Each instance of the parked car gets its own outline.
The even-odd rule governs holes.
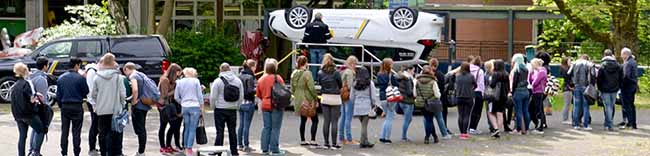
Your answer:
[[[297,6],[289,9],[277,10],[270,13],[268,19],[268,26],[271,32],[280,37],[295,42],[301,42],[304,34],[305,27],[308,23],[312,22],[316,13],[321,13],[323,22],[328,25],[334,37],[328,41],[330,43],[363,45],[367,50],[380,59],[388,57],[392,58],[396,64],[413,64],[422,63],[422,60],[427,60],[430,53],[440,41],[441,33],[444,26],[444,17],[439,15],[425,12],[421,12],[407,7],[402,7],[391,9],[312,9],[301,6]],[[351,55],[356,55],[360,60],[363,52],[358,48],[333,47],[329,49],[337,61],[341,62]],[[365,55],[365,59],[360,61],[361,64],[370,64],[370,56]],[[377,61],[372,65],[378,65]]]
[[[23,57],[7,58],[0,59],[0,100],[6,102],[10,102],[10,90],[16,80],[12,69],[15,63],[22,62],[26,64],[31,68],[36,68],[35,61],[39,56],[44,56],[50,59],[52,63],[50,68],[53,68],[53,75],[58,76],[65,72],[71,57],[75,57],[79,58],[83,61],[83,65],[98,61],[101,56],[110,51],[116,56],[116,61],[120,64],[124,64],[127,62],[132,62],[140,66],[139,71],[143,72],[154,80],[158,80],[170,63],[168,58],[172,53],[166,41],[163,37],[155,35],[128,35],[126,36],[99,36],[83,37],[59,39],[46,43],[38,48],[32,53]],[[51,96],[56,90],[56,85],[50,83]],[[53,102],[55,98],[53,95],[49,102]]]

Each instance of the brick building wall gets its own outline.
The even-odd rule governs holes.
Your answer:
[[[496,58],[500,58],[503,59],[508,58],[507,46],[508,36],[508,24],[507,20],[466,19],[458,19],[456,22],[456,33],[457,53],[456,58],[462,60],[470,55],[480,55],[484,60]],[[514,20],[514,53],[522,53],[524,50],[524,46],[531,44],[533,39],[533,20]],[[450,4],[471,4],[494,5],[533,5],[532,0],[491,0],[490,3],[484,3],[484,0],[428,0],[427,3]],[[448,49],[446,45],[442,45],[437,48],[435,53],[432,53],[432,56],[440,59],[447,59]]]

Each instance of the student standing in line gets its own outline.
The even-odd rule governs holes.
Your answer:
[[[480,56],[476,56],[472,57],[468,57],[472,60],[468,60],[470,64],[470,73],[474,76],[477,86],[474,90],[474,103],[472,106],[470,121],[469,134],[476,135],[483,133],[478,129],[478,124],[480,121],[484,103],[483,94],[485,87],[485,73],[483,69],[481,69],[482,62]]]
[[[539,134],[543,134],[544,124],[544,115],[545,117],[544,108],[544,89],[547,83],[547,71],[543,64],[543,60],[536,58],[531,60],[532,70],[532,74],[529,78],[529,82],[531,82],[533,87],[532,90],[533,95],[532,97],[530,109],[531,118],[536,127],[533,133]]]
[[[68,71],[59,77],[57,81],[57,98],[61,108],[61,119],[62,123],[61,142],[61,155],[67,155],[68,145],[68,138],[70,127],[72,125],[72,136],[74,155],[79,156],[81,149],[81,130],[83,122],[83,100],[89,92],[85,79],[79,72],[81,64],[81,59],[77,58],[70,59]]]
[[[29,127],[36,132],[34,143],[37,145],[41,145],[43,140],[43,135],[45,130],[43,123],[40,119],[35,111],[35,107],[38,107],[38,98],[31,84],[27,79],[30,75],[28,67],[22,63],[16,63],[13,68],[13,71],[16,75],[17,80],[11,90],[11,112],[17,124],[19,132],[18,149],[18,156],[25,156],[25,146]],[[29,152],[40,156],[40,151],[30,151]],[[31,150],[37,150],[41,147],[35,147]]]
[[[338,121],[341,113],[340,108],[342,102],[340,92],[342,85],[341,75],[336,69],[332,55],[328,53],[324,55],[322,63],[321,69],[318,74],[318,81],[321,86],[322,99],[321,103],[322,103],[321,107],[323,112],[324,119],[323,130],[323,134],[325,142],[325,147],[328,147],[333,150],[337,150],[342,147],[337,143],[337,138],[338,126],[336,122]]]
[[[338,136],[339,134],[339,139],[343,144],[348,145],[357,145],[360,143],[357,141],[352,139],[351,125],[354,109],[353,101],[349,100],[347,101],[343,101],[343,105],[341,107],[341,118],[339,121],[339,129]],[[352,89],[352,84],[356,75],[356,67],[358,60],[355,56],[349,56],[346,61],[346,69],[343,71],[342,76],[343,87],[347,86],[349,91]]]
[[[600,95],[603,102],[605,119],[604,124],[605,130],[610,131],[614,131],[614,126],[612,121],[615,109],[614,103],[615,103],[617,95],[620,89],[620,85],[623,78],[623,72],[621,66],[617,63],[615,58],[611,50],[607,49],[604,53],[604,57],[602,59],[601,66],[598,71],[597,84],[598,88],[601,93]]]
[[[182,74],[182,68],[173,62],[165,72],[160,78],[159,83],[159,88],[161,95],[158,102],[164,106],[159,108],[160,116],[160,127],[158,133],[158,137],[161,148],[160,151],[162,153],[174,153],[180,150],[172,148],[171,143],[172,137],[175,137],[176,141],[176,146],[180,148],[179,138],[181,122],[178,120],[181,120],[177,112],[180,111],[179,105],[174,99],[174,95],[176,83],[177,78]],[[173,114],[167,114],[161,109],[164,108],[173,110]],[[170,127],[167,131],[167,125],[170,124]]]
[[[101,154],[97,148],[97,142],[99,134],[99,128],[98,123],[97,114],[95,111],[95,106],[96,102],[95,101],[92,97],[90,93],[87,96],[87,106],[88,110],[91,114],[91,123],[88,136],[89,138],[89,151],[88,155],[93,156],[97,156]],[[85,65],[85,70],[84,75],[86,78],[86,82],[90,91],[94,90],[94,79],[100,67],[98,66],[102,63],[100,59],[97,63],[93,63]]]
[[[249,59],[244,62],[242,71],[239,77],[243,84],[244,97],[244,101],[239,107],[239,116],[240,124],[238,128],[238,134],[237,138],[238,146],[239,150],[245,152],[250,152],[255,150],[249,146],[249,133],[250,127],[256,107],[256,100],[255,95],[257,82],[255,74],[257,67],[257,61]]]
[[[399,107],[403,110],[404,120],[402,128],[402,132],[401,141],[406,142],[411,142],[407,135],[408,129],[410,125],[413,115],[415,99],[414,92],[414,80],[413,76],[415,71],[414,67],[402,67],[402,71],[397,74],[398,81],[399,85],[399,90],[401,94],[404,98],[398,105],[397,107]]]
[[[361,127],[360,148],[370,148],[374,147],[374,144],[370,143],[368,137],[368,123],[370,118],[369,115],[371,111],[375,111],[372,106],[378,107],[380,101],[378,95],[372,91],[376,91],[375,84],[369,79],[371,79],[369,71],[364,67],[355,69],[356,73],[350,94],[350,100],[353,101],[354,109],[354,116],[358,118],[361,123]]]
[[[134,131],[137,136],[138,140],[138,148],[136,156],[144,156],[147,140],[146,119],[148,111],[151,109],[151,106],[147,105],[142,102],[142,98],[144,93],[151,92],[158,92],[157,90],[153,91],[145,84],[148,78],[145,74],[140,72],[136,70],[136,66],[133,62],[129,62],[124,65],[123,71],[125,75],[129,78],[131,85],[132,95],[131,103],[133,104],[131,112],[132,114],[132,124]]]
[[[203,103],[204,99],[200,82],[197,77],[197,73],[196,69],[192,68],[184,68],[183,71],[184,78],[176,81],[176,85],[175,89],[174,98],[176,101],[181,103],[184,122],[183,139],[183,146],[185,149],[185,154],[190,155],[194,154],[193,150],[194,140],[196,136],[196,130],[198,126],[199,122],[203,116]]]
[[[466,140],[470,138],[470,134],[468,134],[470,123],[471,113],[473,108],[475,92],[474,92],[477,87],[477,84],[474,76],[470,72],[470,63],[464,62],[461,66],[460,70],[456,73],[455,80],[455,92],[458,104],[459,114],[458,122],[460,131],[460,139]]]
[[[49,126],[52,120],[53,116],[53,112],[49,102],[48,104],[48,92],[49,88],[48,79],[47,69],[49,68],[49,60],[45,57],[39,57],[36,61],[37,70],[34,70],[29,76],[29,81],[31,81],[34,89],[36,93],[40,95],[40,97],[44,98],[39,100],[43,101],[43,105],[38,105],[37,110],[37,115],[41,118],[45,131],[46,132],[42,135],[46,135]],[[41,147],[42,143],[36,145],[36,140],[39,135],[36,131],[32,131],[30,142],[30,151],[41,151]],[[40,153],[32,153],[30,154],[36,155],[40,155]]]
[[[399,86],[398,81],[394,75],[392,74],[392,70],[393,60],[389,58],[386,58],[382,61],[379,73],[377,75],[377,80],[379,88],[379,94],[381,102],[381,106],[384,112],[383,117],[385,117],[383,124],[381,133],[379,141],[385,144],[391,144],[392,142],[390,139],[392,127],[392,123],[395,115],[395,110],[397,103],[392,101],[387,101],[387,94],[386,89],[390,86],[396,87]]]
[[[507,99],[507,95],[509,92],[509,87],[510,82],[508,77],[508,73],[505,70],[505,66],[503,60],[494,60],[493,63],[493,67],[490,71],[490,75],[489,79],[488,84],[490,88],[495,88],[499,95],[498,99],[494,101],[490,101],[488,105],[488,117],[490,118],[491,124],[493,128],[491,132],[492,137],[499,138],[500,136],[500,130],[504,129],[504,124],[503,113],[505,110]]]
[[[280,131],[282,123],[283,118],[283,114],[284,108],[274,108],[272,102],[272,92],[273,86],[276,81],[281,85],[285,84],[281,76],[277,74],[277,67],[278,65],[277,60],[270,58],[265,61],[264,70],[264,75],[259,79],[257,88],[256,89],[256,96],[262,100],[262,104],[259,106],[261,111],[263,112],[263,127],[261,139],[261,148],[262,152],[266,155],[284,155],[284,152],[279,149],[280,135]]]
[[[126,107],[127,91],[127,87],[124,82],[128,79],[124,76],[122,76],[115,61],[115,56],[110,53],[106,53],[100,60],[99,68],[93,81],[94,85],[93,90],[91,90],[91,96],[95,101],[95,105],[94,110],[97,114],[97,119],[99,130],[99,147],[102,156],[117,156],[122,155],[122,145],[123,133],[119,132],[112,128],[113,122],[113,117],[118,115]]]
[[[512,93],[508,95],[513,98],[515,114],[515,120],[516,130],[511,132],[513,134],[526,134],[529,127],[527,123],[530,122],[530,115],[528,111],[529,105],[529,96],[528,85],[529,85],[527,77],[528,77],[528,70],[524,61],[524,56],[521,54],[515,54],[512,58],[512,70],[510,76],[512,80],[511,87],[511,91]]]
[[[292,100],[295,112],[300,116],[300,131],[301,141],[300,146],[308,146],[317,147],[316,137],[318,122],[318,115],[310,116],[303,116],[301,112],[302,105],[312,105],[314,109],[319,106],[317,102],[318,96],[314,87],[315,80],[314,82],[311,72],[307,68],[307,60],[305,56],[301,56],[297,58],[297,69],[292,73],[291,78],[291,88],[294,99]],[[308,118],[312,123],[310,131],[311,133],[311,139],[308,143],[305,139],[305,128]]]
[[[564,100],[564,105],[562,111],[562,123],[570,125],[572,121],[569,121],[570,114],[569,113],[573,98],[572,95],[572,86],[570,86],[570,82],[571,78],[569,74],[568,73],[571,63],[571,57],[564,57],[562,60],[560,70],[560,74],[563,79],[564,79],[564,83],[562,84],[562,88]]]
[[[435,127],[433,122],[433,118],[435,117],[439,126],[441,135],[443,139],[449,139],[452,137],[447,133],[447,129],[444,123],[445,122],[442,116],[442,103],[440,100],[441,94],[437,83],[436,78],[432,70],[431,66],[424,66],[421,74],[417,76],[417,82],[415,88],[415,97],[416,95],[415,105],[419,107],[425,107],[425,103],[429,100],[437,100],[441,105],[436,107],[432,110],[423,109],[422,111],[424,118],[425,135],[424,140],[424,144],[429,144],[431,140],[430,137],[433,136],[434,143],[438,143],[439,141],[438,137],[435,132]]]
[[[583,125],[582,129],[587,131],[592,129],[589,125],[591,121],[590,120],[589,104],[584,96],[584,92],[589,84],[595,84],[595,75],[593,67],[593,63],[589,61],[589,55],[583,54],[571,67],[568,72],[572,77],[571,81],[574,86],[573,96],[574,100],[573,123],[574,129],[580,129],[581,123],[580,117],[583,117],[582,125]]]
[[[619,128],[624,129],[628,128],[637,129],[636,116],[636,109],[634,105],[635,95],[639,88],[638,83],[638,67],[635,56],[632,55],[632,51],[628,48],[623,48],[621,51],[621,56],[624,61],[623,68],[624,77],[621,86],[621,98],[623,109],[624,115],[628,122],[627,124],[619,127]]]
[[[223,146],[224,142],[224,128],[228,127],[228,137],[231,155],[238,155],[236,126],[237,122],[237,110],[243,101],[244,95],[243,85],[241,81],[231,69],[229,63],[221,63],[219,77],[213,81],[211,88],[211,92],[209,97],[211,106],[214,110],[214,115],[217,138],[216,136],[215,146]]]
[[[438,70],[439,65],[439,61],[435,58],[431,58],[429,61],[429,66],[431,67],[431,71],[435,74],[436,82],[438,85],[439,90],[441,93],[440,101],[443,103],[442,116],[444,124],[445,127],[449,127],[447,125],[448,120],[447,119],[448,114],[448,110],[450,107],[450,103],[446,89],[446,76],[442,72]],[[447,129],[447,134],[452,135],[453,135],[453,133]]]

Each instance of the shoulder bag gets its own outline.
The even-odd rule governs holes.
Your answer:
[[[312,117],[316,115],[316,107],[314,103],[315,100],[310,100],[304,99],[301,104],[300,111],[300,115],[304,117]],[[303,79],[304,73],[304,71],[303,70],[300,74],[299,79]],[[309,87],[307,82],[306,80],[304,81],[305,87]]]

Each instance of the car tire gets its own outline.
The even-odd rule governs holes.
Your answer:
[[[57,86],[55,85],[52,85],[48,86],[48,97],[47,102],[50,106],[54,106],[56,103],[56,96]]]
[[[6,77],[0,78],[0,101],[6,103],[12,102],[11,101],[11,86],[12,88],[16,81],[15,77],[7,76]]]
[[[405,30],[410,28],[414,26],[417,21],[418,16],[418,12],[416,10],[406,7],[399,7],[390,11],[390,21],[392,25],[396,28],[401,30]]]
[[[306,7],[304,6],[295,6],[285,11],[285,20],[287,24],[291,27],[295,29],[300,29],[304,28],[307,24],[311,22],[312,18],[312,11]]]

